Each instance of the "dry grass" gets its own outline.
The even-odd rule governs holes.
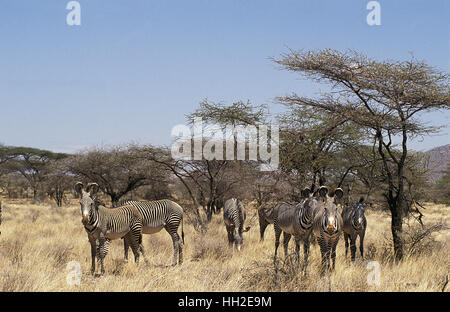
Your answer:
[[[106,275],[102,278],[90,276],[90,249],[86,234],[81,224],[78,204],[59,209],[51,204],[34,205],[19,201],[3,200],[3,220],[0,241],[0,291],[219,291],[442,291],[448,277],[450,266],[448,250],[450,207],[441,205],[428,205],[424,219],[425,230],[413,225],[405,227],[405,239],[412,250],[400,264],[393,263],[390,236],[390,220],[388,214],[381,212],[367,211],[368,227],[365,243],[366,260],[362,262],[357,253],[357,260],[354,264],[344,257],[344,244],[342,239],[338,244],[336,270],[328,277],[321,278],[319,272],[320,254],[317,245],[311,245],[310,263],[306,275],[299,272],[295,263],[291,258],[284,260],[281,247],[279,268],[275,272],[272,260],[274,248],[274,237],[272,227],[267,228],[265,242],[259,242],[259,232],[257,218],[252,218],[254,210],[249,211],[251,230],[244,234],[244,245],[241,254],[228,248],[226,232],[221,215],[214,216],[205,236],[195,232],[192,226],[185,223],[184,265],[171,267],[173,252],[171,239],[164,230],[157,234],[144,236],[144,244],[150,264],[146,266],[143,261],[137,267],[131,257],[129,263],[123,262],[123,247],[121,239],[111,243],[111,251],[105,262]],[[68,285],[66,278],[69,272],[66,264],[75,260],[81,264],[81,285]],[[367,268],[368,261],[379,261],[381,268],[380,285],[369,285],[366,278],[370,272]],[[290,253],[295,248],[291,242]]]

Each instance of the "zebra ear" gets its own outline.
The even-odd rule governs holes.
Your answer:
[[[77,193],[78,194],[81,196],[82,195],[83,183],[81,182],[77,182],[75,185],[75,190]]]
[[[91,197],[95,195],[98,191],[99,189],[99,185],[96,183],[89,183],[87,187],[87,192],[89,192],[91,196]]]
[[[302,197],[304,198],[308,198],[311,192],[312,191],[308,188],[306,188],[302,190],[301,193]]]
[[[318,194],[319,192],[320,197],[325,198],[328,193],[328,188],[325,186],[321,186],[319,189]]]
[[[341,188],[337,188],[334,193],[335,193],[336,198],[339,200],[343,197],[344,193],[342,189]]]

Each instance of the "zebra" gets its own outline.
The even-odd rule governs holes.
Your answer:
[[[343,223],[343,228],[345,244],[345,254],[347,257],[348,251],[349,241],[350,239],[351,260],[355,262],[356,246],[356,240],[359,235],[360,241],[360,253],[363,260],[364,248],[363,249],[365,232],[367,227],[367,222],[366,218],[364,214],[365,208],[364,198],[361,197],[358,203],[354,203],[353,205],[349,205],[345,207],[342,213]]]
[[[236,249],[240,251],[243,241],[243,232],[249,231],[250,227],[244,228],[244,223],[246,218],[246,214],[245,209],[243,205],[239,200],[235,198],[231,198],[226,201],[224,205],[223,216],[228,236],[229,246],[235,245]]]
[[[169,233],[172,239],[174,251],[173,261],[173,265],[179,264],[181,265],[183,261],[184,227],[183,216],[183,208],[175,202],[167,199],[159,200],[146,202],[127,200],[121,202],[122,205],[131,205],[139,210],[143,217],[143,225],[142,234],[153,234],[158,232],[163,228]],[[124,256],[126,261],[128,258],[128,245],[125,239],[124,241]],[[178,234],[178,228],[181,222],[181,240]]]
[[[331,269],[334,270],[335,265],[336,249],[343,227],[343,221],[341,215],[338,210],[338,202],[343,196],[343,191],[339,188],[336,189],[333,194],[328,195],[328,188],[324,186],[319,188],[318,193],[317,206],[314,215],[313,226],[312,231],[320,247],[322,262],[321,270],[322,274],[330,270],[330,255],[332,262]]]
[[[275,208],[277,205],[275,207],[271,206],[272,207],[262,207],[258,209],[259,224],[260,230],[260,241],[264,241],[264,234],[266,229],[269,224],[273,224],[276,213]],[[302,198],[300,203],[303,202],[310,196],[311,192],[309,188],[306,188],[301,192]]]
[[[303,268],[306,269],[308,261],[309,251],[309,237],[311,232],[313,219],[316,206],[314,199],[309,197],[310,193],[309,189],[305,189],[303,199],[296,205],[288,203],[280,203],[275,208],[274,226],[275,234],[275,244],[274,263],[276,263],[277,252],[279,245],[279,239],[282,232],[283,234],[283,242],[285,257],[288,255],[288,245],[292,235],[294,236],[296,244],[296,252],[297,262],[299,259],[300,241],[303,241],[304,255],[304,263]]]
[[[96,256],[100,259],[101,269],[101,275],[104,276],[104,260],[109,250],[109,245],[111,240],[122,238],[130,245],[134,254],[136,263],[139,263],[139,252],[143,255],[145,261],[147,262],[142,244],[142,214],[134,207],[130,205],[118,207],[114,209],[110,209],[100,204],[96,197],[99,187],[97,183],[89,183],[84,191],[83,183],[79,182],[75,186],[75,190],[80,196],[80,201],[82,217],[82,223],[88,235],[88,239],[91,245],[91,257],[92,261],[91,270],[91,274],[95,274],[95,260]]]

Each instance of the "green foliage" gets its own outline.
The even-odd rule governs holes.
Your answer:
[[[202,118],[208,123],[213,124],[217,124],[223,127],[230,125],[236,126],[237,125],[256,125],[265,121],[267,107],[264,105],[254,106],[250,104],[250,102],[245,103],[242,101],[235,102],[231,105],[227,105],[220,103],[209,102],[208,100],[204,100],[200,103],[200,107],[192,113],[187,116],[188,122],[192,124],[195,118]]]
[[[435,188],[434,194],[435,194],[437,201],[445,204],[450,205],[450,161],[445,171],[444,170],[444,175],[436,184],[434,188]]]

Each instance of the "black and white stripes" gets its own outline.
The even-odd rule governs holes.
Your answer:
[[[359,235],[360,241],[360,253],[363,260],[364,258],[364,238],[367,225],[367,221],[364,213],[365,211],[365,205],[364,200],[362,197],[358,203],[350,204],[346,206],[342,213],[343,222],[343,226],[345,245],[345,255],[347,256],[349,244],[350,239],[351,260],[355,262],[356,246],[356,240]]]
[[[228,241],[230,246],[234,244],[238,250],[240,250],[243,242],[243,234],[241,233],[248,231],[251,227],[243,228],[246,217],[246,213],[243,204],[239,200],[235,198],[231,198],[225,202],[224,206],[223,215],[224,221],[228,235]]]
[[[322,259],[322,273],[328,272],[330,269],[330,256],[332,261],[331,269],[334,269],[336,254],[336,248],[342,231],[343,223],[341,215],[338,210],[338,201],[343,197],[343,191],[339,188],[334,191],[334,193],[329,196],[327,187],[321,187],[318,192],[317,202],[317,206],[314,213],[313,230],[314,235],[320,247]]]
[[[169,233],[172,239],[174,250],[173,265],[177,265],[177,257],[179,264],[182,264],[183,258],[184,231],[183,226],[183,210],[181,206],[170,200],[165,199],[163,200],[159,200],[146,202],[136,201],[124,201],[120,203],[123,205],[125,204],[134,206],[139,210],[143,217],[143,234],[152,234],[158,232],[163,228]],[[125,254],[126,259],[128,255],[128,247],[126,242],[124,242]],[[181,238],[178,234],[178,228],[180,224],[182,225]]]

